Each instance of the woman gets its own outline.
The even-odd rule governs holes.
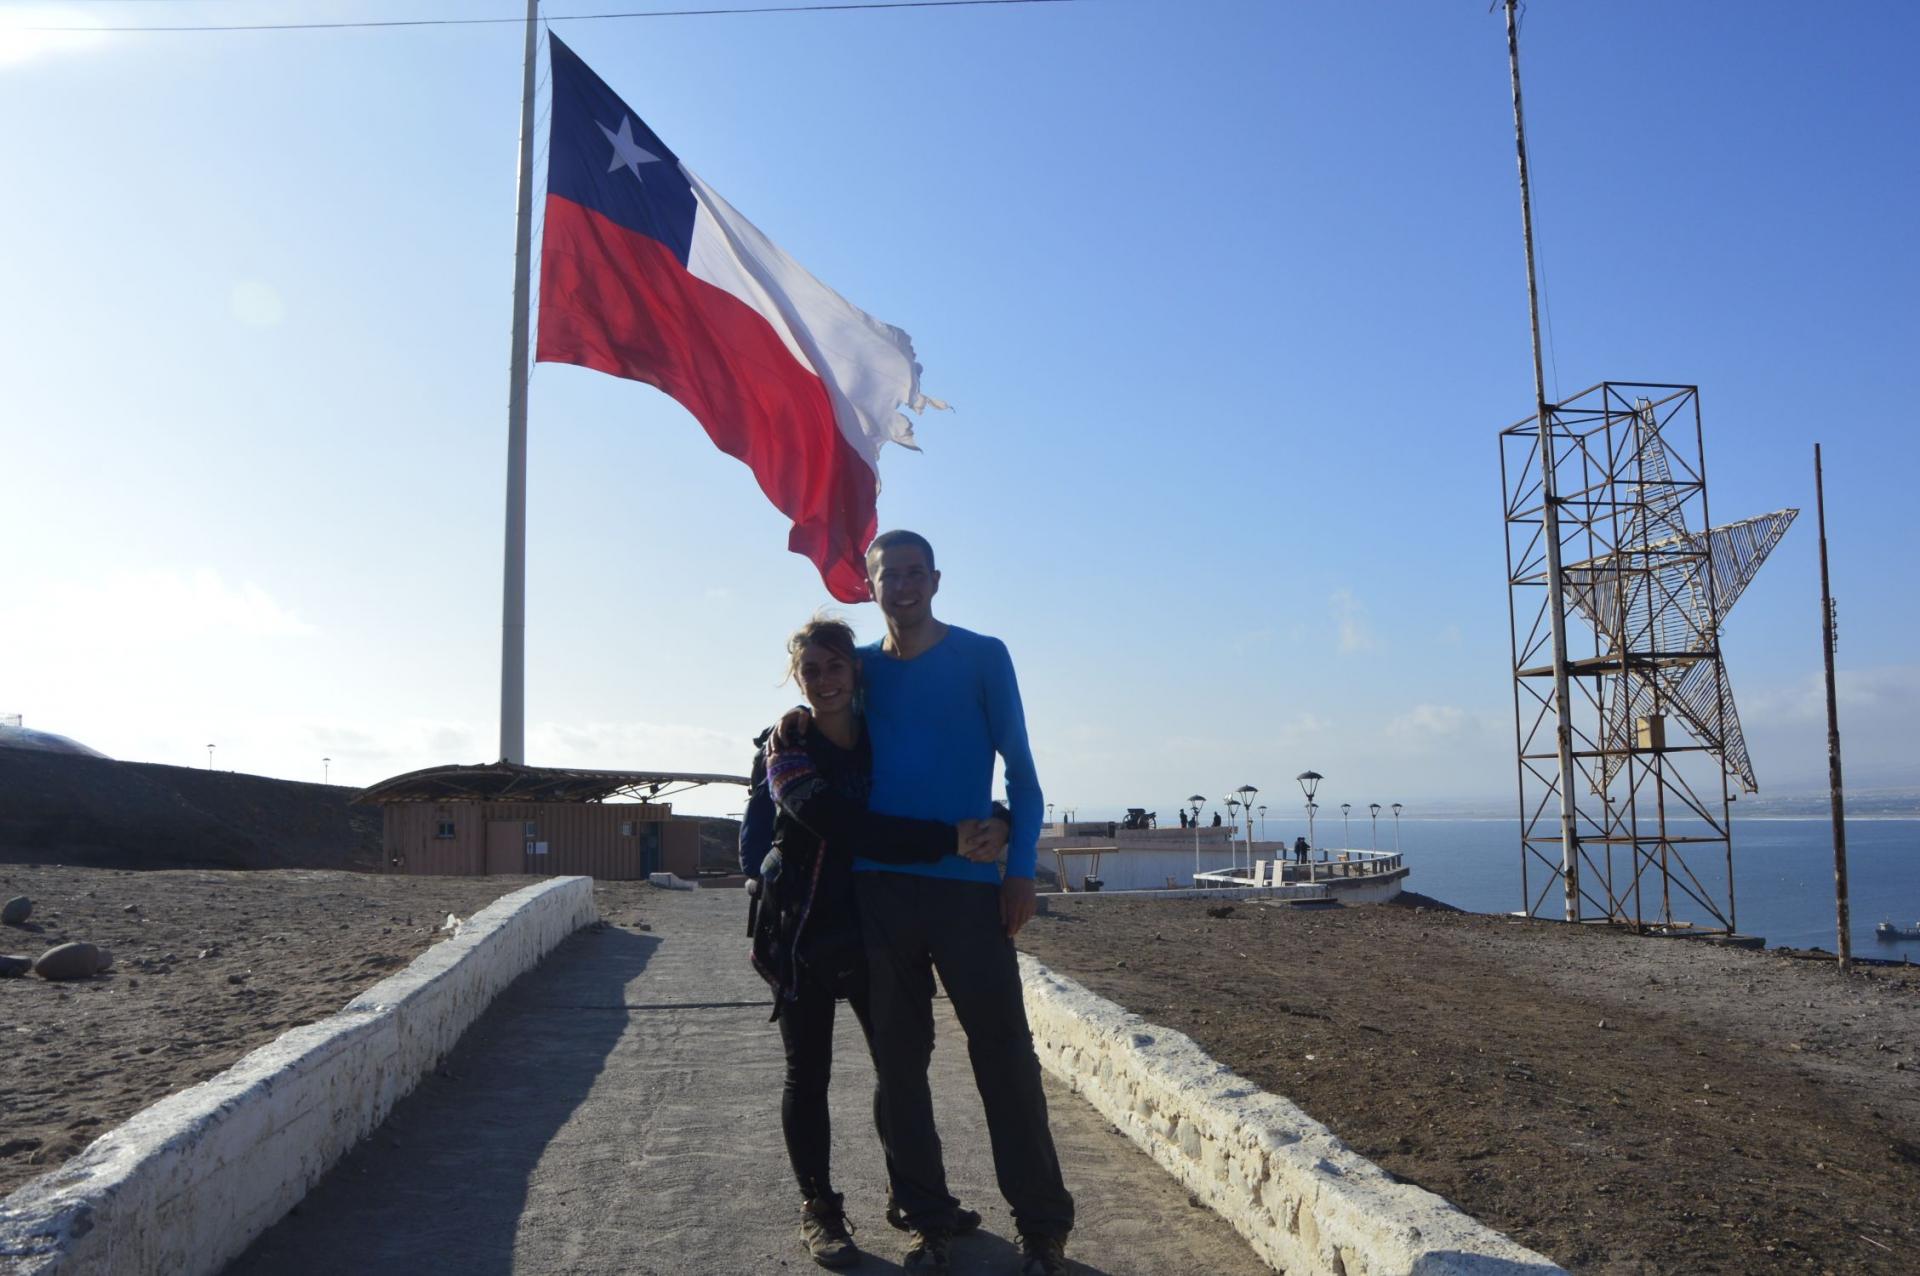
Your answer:
[[[812,1259],[824,1267],[844,1267],[860,1261],[844,1212],[844,1198],[831,1187],[829,1093],[836,1000],[846,999],[871,1047],[864,952],[854,898],[852,858],[860,856],[888,863],[932,863],[951,853],[992,860],[1004,853],[1006,817],[962,826],[868,812],[873,760],[858,703],[858,658],[851,628],[838,620],[815,618],[788,639],[789,671],[812,710],[813,726],[801,747],[779,747],[771,730],[758,737],[749,804],[741,835],[741,863],[755,897],[750,917],[753,965],[775,990],[773,1019],[779,1023],[786,1059],[781,1118],[789,1157],[803,1198],[801,1237]],[[978,1213],[958,1211],[962,1230],[979,1225]],[[983,835],[979,823],[999,825]]]

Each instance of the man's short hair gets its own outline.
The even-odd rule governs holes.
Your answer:
[[[903,546],[917,547],[923,554],[929,571],[935,570],[935,557],[933,548],[928,540],[919,534],[908,530],[898,529],[882,533],[872,541],[866,552],[865,558],[869,576],[877,558],[887,550]]]

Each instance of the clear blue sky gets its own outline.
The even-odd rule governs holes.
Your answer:
[[[1005,637],[1015,653],[1048,798],[1089,812],[1256,784],[1283,805],[1296,771],[1324,772],[1323,802],[1511,798],[1511,726],[1496,430],[1529,413],[1531,390],[1503,25],[1483,0],[1357,5],[1091,0],[1047,6],[570,23],[555,27],[701,175],[826,282],[916,338],[928,390],[958,407],[919,424],[925,454],[887,453],[880,523],[919,528],[940,548],[945,617]],[[362,783],[417,766],[495,757],[504,414],[520,32],[506,27],[0,39],[0,116],[13,122],[0,220],[0,466],[0,708],[121,757],[233,769]],[[1734,613],[1725,642],[1764,791],[1811,787],[1823,778],[1811,443],[1826,443],[1850,774],[1859,783],[1916,784],[1914,404],[1919,10],[1910,5],[1535,4],[1523,29],[1540,236],[1554,334],[1549,392],[1612,377],[1701,384],[1715,515],[1726,520],[1794,504],[1808,511]],[[542,365],[532,379],[528,711],[532,762],[741,770],[749,735],[794,697],[780,685],[782,636],[826,597],[747,474],[656,390],[572,368]],[[0,25],[510,14],[513,0],[48,2],[0,12]],[[735,810],[730,793],[681,809]]]

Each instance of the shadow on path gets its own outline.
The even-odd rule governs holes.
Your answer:
[[[743,893],[708,891],[648,895],[646,933],[615,926],[578,933],[502,997],[420,1090],[228,1271],[236,1276],[454,1274],[468,1276],[792,1276],[815,1270],[799,1246],[799,1200],[783,1147],[779,1116],[783,1059],[765,988],[745,959]],[[1051,1124],[1078,1210],[1068,1263],[1073,1276],[1271,1276],[1245,1243],[1087,1105],[1048,1079]],[[953,1276],[999,1276],[1019,1270],[1013,1223],[996,1187],[982,1110],[961,1032],[944,1000],[934,1010],[941,1041],[931,1071],[952,1190],[985,1216],[982,1230],[953,1244]],[[866,1256],[861,1275],[897,1274],[909,1239],[884,1225],[884,1164],[867,1120],[873,1073],[851,1014],[837,1016],[832,1090],[834,1172]]]
[[[660,945],[656,937],[609,927],[579,931],[505,991],[466,1034],[437,1071],[396,1107],[386,1122],[342,1160],[291,1214],[270,1229],[226,1269],[229,1276],[299,1276],[303,1273],[356,1274],[459,1272],[473,1276],[503,1276],[513,1270],[515,1240],[535,1169],[549,1145],[587,1096],[628,1025],[627,990]]]

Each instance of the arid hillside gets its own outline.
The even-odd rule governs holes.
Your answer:
[[[90,867],[149,869],[206,868],[270,869],[301,868],[378,871],[382,816],[378,807],[349,805],[358,789],[215,771],[0,747],[0,863],[56,863]],[[731,872],[737,863],[738,822],[723,817],[679,817],[700,825],[702,870]]]
[[[51,863],[120,868],[274,868],[375,869],[378,864],[381,818],[378,808],[349,806],[356,789],[189,768],[0,748],[0,863]]]

